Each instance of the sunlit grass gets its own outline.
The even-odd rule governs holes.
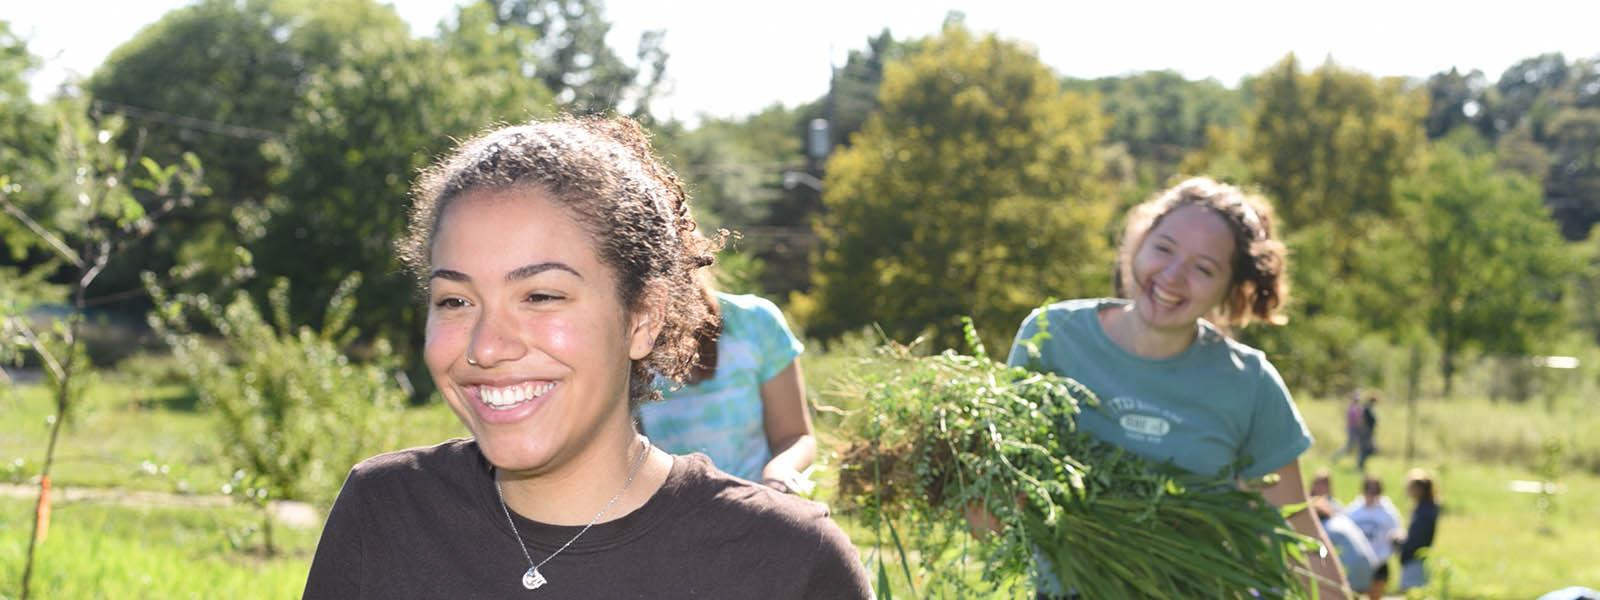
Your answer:
[[[55,505],[47,540],[39,547],[31,588],[36,598],[127,598],[131,599],[228,598],[297,598],[301,593],[318,530],[279,528],[274,534],[284,553],[271,559],[261,557],[249,533],[259,522],[255,512],[243,507],[179,508],[138,508],[102,504],[66,503]],[[0,498],[0,597],[13,598],[17,595],[34,505],[31,501]]]

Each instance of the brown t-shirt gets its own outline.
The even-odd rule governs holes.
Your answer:
[[[352,469],[329,515],[311,567],[303,597],[308,599],[495,598],[868,598],[873,596],[855,548],[820,505],[721,473],[702,455],[677,456],[663,486],[640,508],[620,518],[595,525],[540,570],[550,583],[530,592],[520,582],[529,565],[510,530],[493,486],[491,468],[473,441],[461,439],[369,458]],[[557,526],[535,522],[511,513],[534,561],[542,561],[580,530],[581,526]]]

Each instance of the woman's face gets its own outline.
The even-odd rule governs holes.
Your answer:
[[[571,213],[538,189],[469,192],[451,203],[441,217],[432,246],[425,361],[442,394],[493,465],[505,470],[543,472],[564,464],[606,433],[627,431],[629,360],[643,358],[651,349],[656,330],[643,315],[630,315],[619,298],[613,269],[601,262],[591,239]]]
[[[1186,205],[1170,211],[1145,237],[1132,259],[1134,312],[1152,329],[1191,329],[1196,321],[1216,308],[1228,293],[1232,276],[1234,233],[1222,217],[1209,209],[1198,205]]]

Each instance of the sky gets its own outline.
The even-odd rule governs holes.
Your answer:
[[[605,13],[614,26],[609,41],[629,59],[641,31],[666,29],[668,88],[653,106],[658,117],[697,121],[700,115],[727,117],[750,114],[778,102],[790,106],[817,98],[827,90],[831,65],[842,64],[850,49],[864,48],[866,39],[887,27],[898,39],[935,33],[950,10],[964,12],[968,26],[1029,44],[1059,75],[1097,77],[1169,68],[1191,78],[1214,78],[1230,86],[1293,51],[1307,65],[1328,59],[1372,74],[1423,77],[1452,67],[1483,70],[1492,80],[1516,61],[1547,52],[1562,52],[1570,58],[1600,56],[1600,1],[1521,0],[1475,6],[1471,3],[1402,0],[1288,1],[1028,1],[830,0],[609,0]],[[67,78],[88,76],[114,48],[171,9],[188,4],[185,0],[0,0],[0,14],[46,63],[31,79],[34,98],[44,98]],[[390,2],[418,35],[431,35],[461,2],[450,0],[394,0]]]

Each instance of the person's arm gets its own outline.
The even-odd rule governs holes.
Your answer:
[[[810,483],[802,473],[812,465],[816,455],[816,442],[805,396],[799,361],[795,359],[779,373],[762,384],[761,389],[764,429],[772,457],[762,470],[762,482],[782,491],[803,493],[809,491]]]
[[[1399,551],[1401,563],[1414,561],[1419,550],[1432,545],[1436,524],[1436,513],[1423,513],[1423,508],[1413,509],[1413,514]]]
[[[1308,558],[1311,575],[1306,583],[1319,587],[1319,598],[1349,598],[1345,576],[1328,536],[1310,509],[1304,505],[1308,502],[1298,459],[1277,470],[1278,481],[1262,491],[1264,498],[1276,507],[1299,505],[1303,507],[1288,518],[1288,522],[1295,531],[1314,539],[1327,549],[1326,553],[1319,554],[1313,553]]]

